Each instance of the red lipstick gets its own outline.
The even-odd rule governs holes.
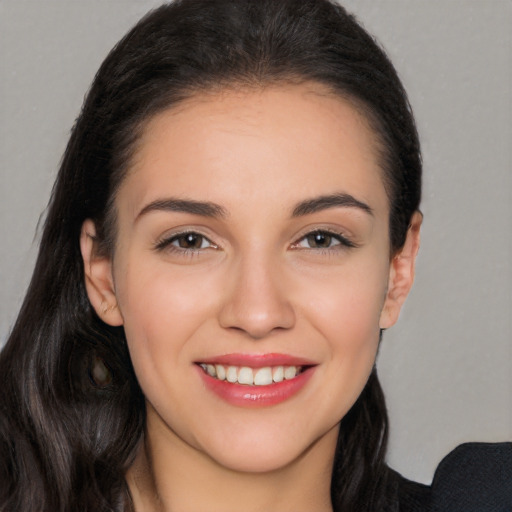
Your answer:
[[[276,353],[254,354],[231,353],[207,358],[196,363],[219,364],[231,366],[247,366],[253,368],[259,368],[269,366],[313,366],[317,363],[307,359],[285,354]]]
[[[276,405],[293,397],[305,386],[313,374],[316,364],[308,360],[284,354],[229,354],[220,356],[211,357],[197,363],[197,370],[206,388],[224,401],[236,406],[247,407],[260,407]],[[253,369],[284,367],[293,371],[293,367],[297,368],[299,373],[292,377],[281,378],[280,382],[273,382],[263,385],[250,385],[237,382],[230,382],[228,377],[220,378],[210,375],[203,369],[207,365],[222,365],[224,371],[230,367]]]

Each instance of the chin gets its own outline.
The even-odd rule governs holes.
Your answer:
[[[227,443],[222,443],[216,446],[203,446],[204,451],[218,464],[232,471],[244,473],[267,473],[277,471],[294,464],[307,463],[311,458],[317,456],[330,458],[334,453],[337,440],[339,422],[334,427],[320,432],[305,432],[303,426],[299,430],[289,429],[281,429],[277,432],[263,428],[244,433],[240,432],[236,435],[224,435],[222,439],[227,439]]]
[[[244,473],[268,473],[277,471],[289,465],[295,460],[301,457],[301,450],[290,451],[275,449],[275,446],[268,446],[263,449],[256,449],[249,447],[246,449],[241,448],[236,450],[232,450],[229,454],[224,453],[216,457],[216,462],[225,468],[235,472]]]

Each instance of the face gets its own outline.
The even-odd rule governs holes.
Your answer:
[[[123,324],[137,377],[148,403],[148,429],[163,432],[173,443],[191,448],[225,467],[241,471],[267,471],[287,465],[324,442],[333,451],[339,423],[363,389],[375,361],[380,327],[389,327],[398,314],[389,290],[396,270],[389,258],[389,205],[376,156],[374,135],[361,115],[349,103],[310,85],[200,95],[151,119],[140,142],[132,166],[116,197],[118,232],[115,250],[100,284],[87,283],[91,300],[108,323]],[[100,308],[99,296],[109,293],[116,304],[115,314]]]

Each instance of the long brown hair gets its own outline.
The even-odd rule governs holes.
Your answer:
[[[150,12],[121,40],[104,61],[90,89],[67,146],[51,199],[33,277],[15,326],[0,357],[0,511],[47,512],[81,511],[100,512],[125,510],[128,493],[124,477],[142,435],[145,421],[144,399],[130,361],[123,329],[107,326],[95,314],[86,296],[79,244],[80,227],[86,218],[94,220],[104,252],[113,250],[116,223],[113,200],[145,123],[151,116],[200,91],[227,86],[263,86],[270,83],[316,81],[357,104],[368,117],[381,144],[382,175],[391,206],[390,237],[394,251],[403,245],[410,218],[419,205],[421,186],[421,157],[416,129],[406,94],[389,59],[375,41],[342,7],[328,0],[178,0]],[[384,462],[387,434],[387,418],[383,394],[374,371],[357,402],[342,421],[332,478],[332,501],[336,511],[382,510],[385,499],[387,470]],[[92,368],[99,360],[107,368],[110,378],[98,383]]]

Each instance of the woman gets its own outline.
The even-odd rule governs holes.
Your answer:
[[[0,361],[4,382],[1,392],[1,506],[6,510],[238,510],[242,506],[259,510],[426,510],[445,497],[441,484],[436,492],[404,480],[384,466],[387,426],[384,399],[373,367],[382,331],[394,324],[414,277],[414,262],[419,243],[421,160],[416,131],[406,95],[387,57],[343,9],[325,1],[186,1],[161,7],[140,22],[109,55],[97,75],[72,134],[53,193],[32,285]]]

